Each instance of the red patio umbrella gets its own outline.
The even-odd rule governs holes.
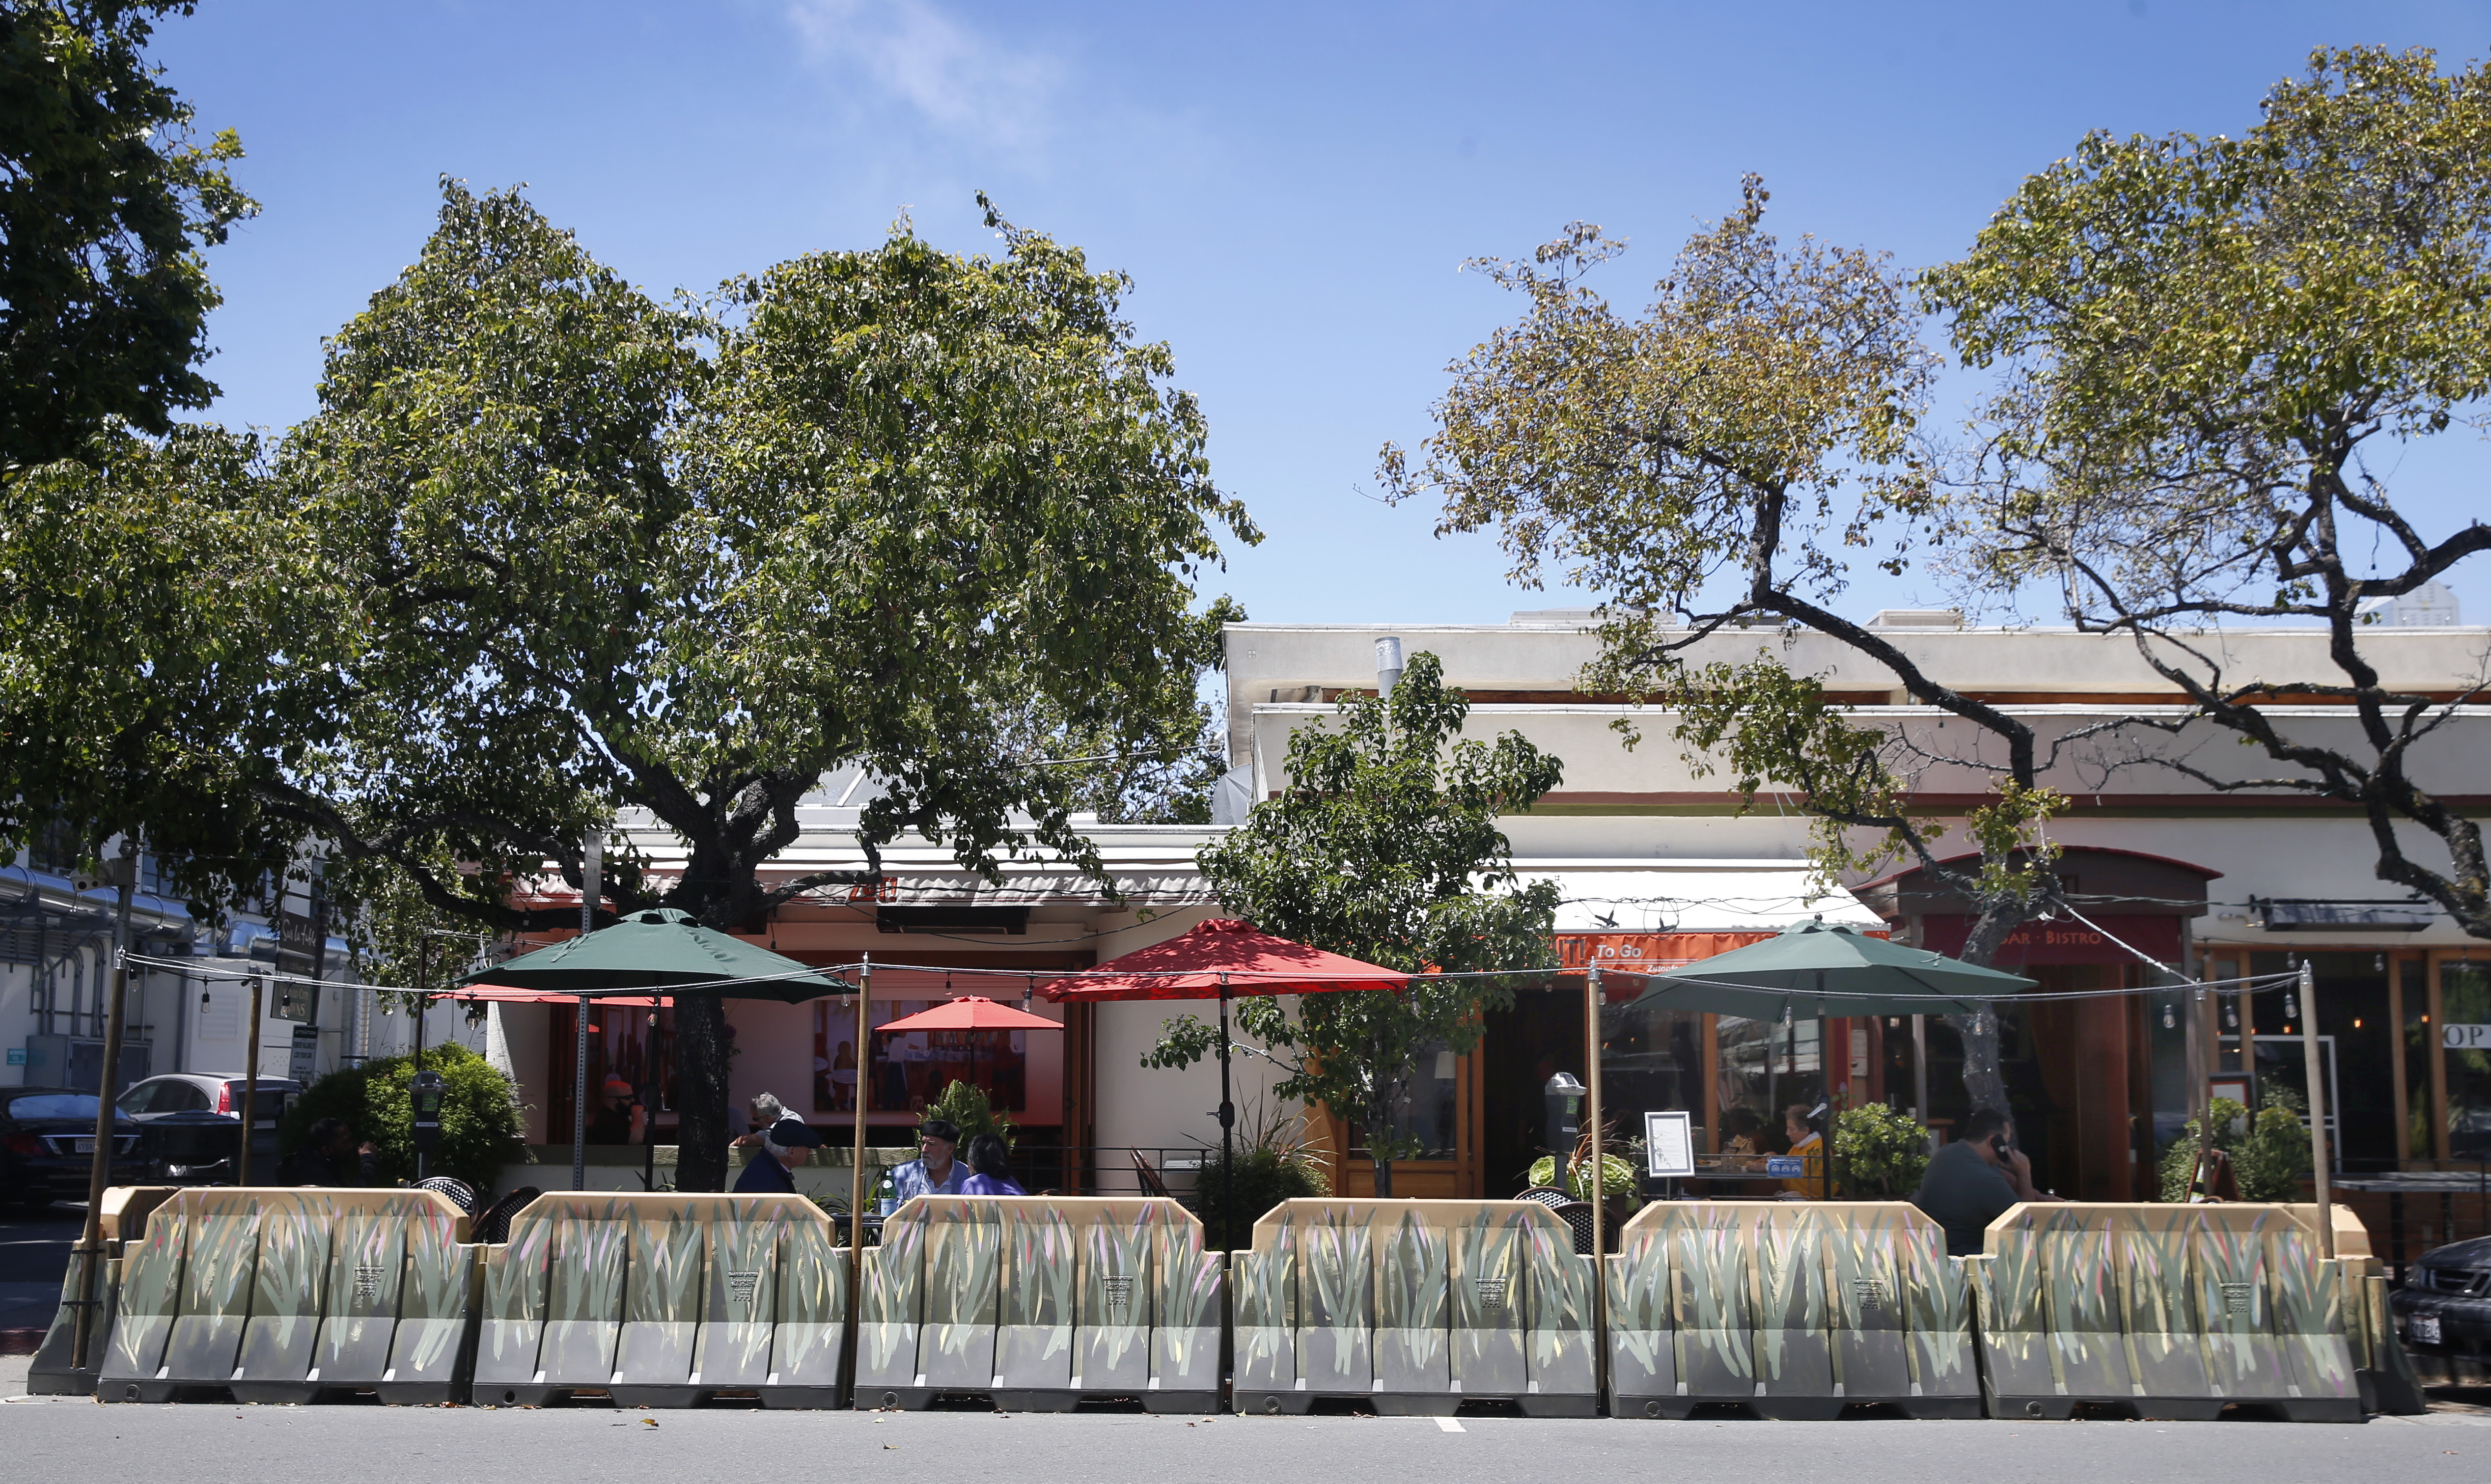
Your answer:
[[[923,1011],[876,1027],[877,1032],[946,1032],[1028,1030],[1062,1031],[1062,1023],[1008,1006],[983,997],[964,996]]]
[[[1059,977],[1038,986],[1038,992],[1056,1003],[1092,1003],[1100,1001],[1222,999],[1236,995],[1261,995],[1402,988],[1412,975],[1283,939],[1238,919],[1210,919],[1169,940],[1121,955],[1097,969]]]
[[[1038,986],[1039,993],[1059,1004],[1116,1001],[1217,999],[1221,1092],[1218,1118],[1222,1134],[1223,1180],[1233,1185],[1233,1103],[1231,1095],[1228,1000],[1235,995],[1269,995],[1401,989],[1413,975],[1283,939],[1238,919],[1209,919],[1169,940],[1126,953],[1094,970],[1060,977]]]

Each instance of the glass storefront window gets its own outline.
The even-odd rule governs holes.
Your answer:
[[[1717,1017],[1715,1077],[1721,1126],[1716,1137],[1725,1140],[1744,1136],[1758,1141],[1757,1148],[1779,1147],[1783,1109],[1794,1103],[1812,1105],[1823,1099],[1824,1079],[1819,1021],[1800,1018],[1788,1023],[1725,1015]]]
[[[1455,1159],[1459,1129],[1458,1061],[1454,1053],[1440,1043],[1423,1048],[1415,1061],[1415,1074],[1390,1122],[1396,1135],[1417,1140],[1421,1152],[1403,1157],[1418,1159]],[[1367,1158],[1367,1143],[1363,1125],[1349,1128],[1353,1157]]]
[[[2433,1028],[2445,1066],[2448,1156],[2460,1160],[2491,1160],[2491,1045],[2466,1044],[2491,1039],[2491,1034],[2477,1033],[2477,1028],[2491,1026],[2491,964],[2460,961],[2443,963],[2441,977],[2442,1024]]]
[[[1604,1119],[1621,1149],[1643,1136],[1645,1112],[1684,1111],[1691,1115],[1696,1149],[1707,1149],[1702,1076],[1700,1013],[1627,1003],[1607,1004],[1602,1009],[1601,1062]]]

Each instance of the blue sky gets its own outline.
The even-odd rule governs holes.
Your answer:
[[[265,209],[210,260],[228,300],[212,324],[220,420],[280,428],[312,411],[321,340],[419,252],[445,172],[482,188],[516,184],[608,263],[650,290],[699,289],[806,250],[872,245],[903,207],[929,239],[962,251],[991,247],[971,197],[986,189],[1014,220],[1074,243],[1138,280],[1128,307],[1145,335],[1167,340],[1211,418],[1215,477],[1246,501],[1268,539],[1233,555],[1223,581],[1258,621],[1497,623],[1510,610],[1584,600],[1510,588],[1490,538],[1434,538],[1432,509],[1372,500],[1377,446],[1421,439],[1447,364],[1513,311],[1508,297],[1456,266],[1470,255],[1519,255],[1579,218],[1635,242],[1604,274],[1611,297],[1634,304],[1694,223],[1734,206],[1742,170],[1767,176],[1776,229],[1884,248],[1909,266],[1956,255],[2024,175],[2066,154],[2084,132],[2241,131],[2264,90],[2322,44],[2428,45],[2460,66],[2491,42],[2491,3],[2183,5],[2173,0],[1958,5],[977,5],[939,0],[722,0],[715,5],[430,0],[360,5],[210,0],[161,28],[157,54],[208,127],[237,127],[249,154],[239,174]],[[2491,451],[2469,431],[2381,469],[2435,533],[2481,508]],[[1860,610],[1936,597],[1923,579],[1861,581],[1848,604]],[[2491,621],[2491,566],[2458,583],[2471,622]]]

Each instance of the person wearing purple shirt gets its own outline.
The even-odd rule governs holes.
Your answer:
[[[982,1133],[970,1140],[967,1149],[967,1160],[974,1172],[962,1184],[961,1193],[969,1195],[1027,1195],[1026,1190],[1011,1178],[1009,1149],[1000,1137],[990,1133]]]

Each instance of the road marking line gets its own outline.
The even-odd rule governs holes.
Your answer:
[[[1462,1423],[1454,1417],[1446,1415],[1438,1415],[1433,1419],[1440,1430],[1447,1433],[1462,1433],[1466,1431]]]

